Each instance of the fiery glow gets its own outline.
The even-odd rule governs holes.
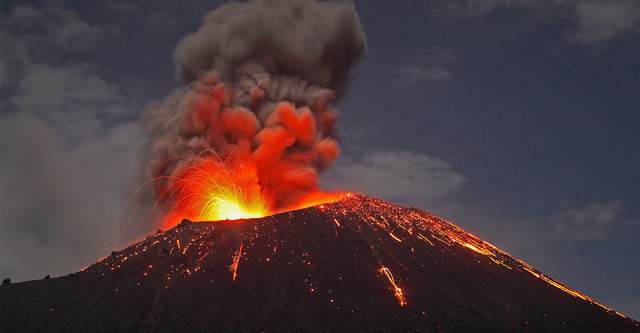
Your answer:
[[[201,217],[208,220],[236,219],[247,218],[255,218],[265,216],[267,211],[265,207],[262,207],[263,202],[251,203],[246,203],[236,196],[232,196],[228,197],[224,196],[219,196],[215,192],[211,194],[211,198],[205,203]]]
[[[250,160],[239,163],[234,163],[230,161],[222,161],[212,158],[202,158],[182,168],[175,177],[170,180],[168,189],[162,198],[173,202],[172,208],[165,219],[162,227],[167,228],[175,226],[183,219],[188,219],[192,221],[208,221],[231,220],[262,217],[281,212],[309,207],[339,200],[349,195],[348,193],[329,193],[317,191],[308,194],[302,197],[294,204],[276,210],[273,195],[269,193],[269,185],[260,183],[255,164]]]
[[[403,241],[392,233],[389,233],[389,234],[391,237],[392,238],[396,241],[398,242],[402,242]]]
[[[165,227],[170,227],[175,225],[184,218],[194,221],[211,221],[231,219],[254,218],[266,216],[271,214],[270,201],[264,194],[258,184],[255,168],[248,164],[233,164],[229,162],[222,162],[212,158],[201,160],[181,169],[175,178],[171,180],[167,198],[174,201],[174,205],[165,222]]]
[[[243,247],[243,244],[241,244],[239,249],[235,255],[233,257],[232,263],[229,267],[229,269],[232,273],[232,281],[236,282],[237,275],[237,271],[240,259],[241,259]]]
[[[280,212],[306,208],[314,206],[318,206],[327,203],[335,202],[340,200],[351,195],[350,193],[338,192],[327,192],[315,191],[317,192],[312,192],[304,196],[295,204],[284,208],[279,211]]]
[[[394,291],[394,295],[398,301],[401,307],[407,304],[405,297],[402,290],[397,284],[390,270],[386,267],[383,266],[377,271],[382,274],[387,278],[391,285]]]

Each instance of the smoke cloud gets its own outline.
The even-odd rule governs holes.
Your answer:
[[[199,29],[178,42],[174,55],[178,78],[188,85],[184,88],[173,92],[161,100],[150,104],[145,113],[145,124],[151,139],[147,175],[153,180],[158,199],[171,201],[176,191],[176,179],[184,169],[203,159],[217,159],[222,163],[241,163],[255,171],[257,184],[270,198],[275,209],[291,205],[318,188],[318,175],[338,158],[340,150],[334,131],[338,113],[331,105],[345,90],[351,67],[366,51],[365,36],[354,5],[348,2],[323,2],[308,0],[256,0],[244,3],[228,3],[206,14]]]
[[[196,80],[209,71],[214,69],[221,73],[223,79],[228,81],[233,75],[237,68],[248,61],[254,61],[263,65],[267,72],[296,76],[304,80],[339,91],[343,88],[348,77],[351,66],[365,51],[365,37],[354,5],[349,2],[323,2],[312,0],[256,0],[243,3],[228,3],[208,13],[204,18],[198,31],[183,38],[175,49],[174,57],[179,78],[187,83]]]

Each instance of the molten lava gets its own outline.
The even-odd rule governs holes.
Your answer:
[[[305,195],[293,204],[276,209],[275,197],[269,191],[269,185],[260,183],[255,165],[249,161],[241,163],[235,163],[231,161],[221,161],[215,158],[203,158],[183,167],[171,181],[164,199],[173,201],[172,209],[167,215],[163,224],[163,228],[169,228],[175,226],[183,219],[188,219],[194,221],[207,221],[230,220],[264,217],[275,213],[304,208],[338,200],[346,196],[346,193],[327,193],[318,191]]]
[[[182,168],[170,183],[167,198],[174,201],[173,208],[165,220],[164,227],[171,227],[177,224],[181,219],[200,220],[219,220],[262,217],[271,214],[270,201],[264,194],[258,184],[255,168],[248,164],[233,164],[210,158],[200,160]]]

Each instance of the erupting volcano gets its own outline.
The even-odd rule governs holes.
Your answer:
[[[10,331],[164,331],[169,332],[244,331],[380,331],[508,332],[519,331],[544,332],[572,331],[609,332],[637,332],[640,328],[638,323],[557,281],[492,245],[429,213],[354,194],[334,202],[256,219],[195,223],[185,222],[107,257],[80,272],[64,277],[3,286],[3,327]]]
[[[571,331],[630,332],[640,330],[638,323],[548,276],[494,246],[429,213],[356,194],[323,191],[319,185],[320,174],[334,163],[341,152],[335,126],[340,113],[332,107],[346,92],[352,65],[366,52],[366,39],[353,3],[304,0],[256,0],[240,3],[229,3],[207,14],[198,30],[182,39],[173,53],[178,76],[186,85],[147,106],[142,120],[149,135],[144,184],[139,191],[152,206],[144,218],[163,230],[68,276],[2,286],[2,329],[10,332],[65,331],[152,331],[173,332],[260,331],[347,331],[546,332]],[[135,220],[138,206],[131,213],[129,220]]]
[[[154,210],[164,228],[173,226],[183,218],[198,220],[257,217],[308,206],[323,198],[327,200],[339,198],[339,194],[324,193],[319,187],[319,174],[332,165],[340,153],[335,127],[339,113],[330,105],[345,92],[351,66],[365,53],[366,43],[361,24],[353,4],[346,2],[321,2],[306,0],[269,1],[260,0],[243,3],[229,3],[207,14],[198,30],[182,39],[174,53],[178,76],[187,86],[146,107],[144,122],[149,134],[148,184],[153,185],[158,210]]]

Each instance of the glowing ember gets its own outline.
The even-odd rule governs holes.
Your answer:
[[[237,277],[237,269],[242,255],[243,245],[241,244],[239,249],[235,255],[234,254],[232,263],[229,268],[232,273],[232,281],[236,282],[235,281]]]
[[[196,221],[233,219],[262,217],[270,214],[270,202],[263,194],[258,184],[255,169],[248,164],[234,164],[222,162],[215,159],[202,159],[182,169],[170,183],[169,192],[169,198],[175,201],[173,209],[165,223],[165,227],[170,227],[177,224],[180,220],[185,218]]]
[[[379,273],[384,274],[389,281],[394,291],[394,295],[397,299],[401,307],[402,306],[403,306],[407,304],[407,303],[402,290],[397,284],[390,270],[386,267],[382,266],[378,271]]]
[[[169,228],[175,226],[183,219],[188,219],[192,221],[208,221],[229,220],[264,217],[275,213],[304,208],[324,203],[337,201],[349,195],[345,193],[328,193],[316,191],[305,195],[294,204],[275,210],[273,196],[268,193],[269,184],[260,184],[254,164],[249,161],[241,163],[224,162],[214,158],[202,158],[187,166],[183,167],[171,181],[163,198],[174,202],[172,210],[167,216],[162,228]]]
[[[314,206],[319,206],[323,204],[337,201],[352,195],[349,193],[341,193],[339,192],[335,193],[331,193],[316,191],[318,192],[313,192],[301,198],[295,205],[286,207],[280,211],[286,211],[298,209],[302,209]]]

